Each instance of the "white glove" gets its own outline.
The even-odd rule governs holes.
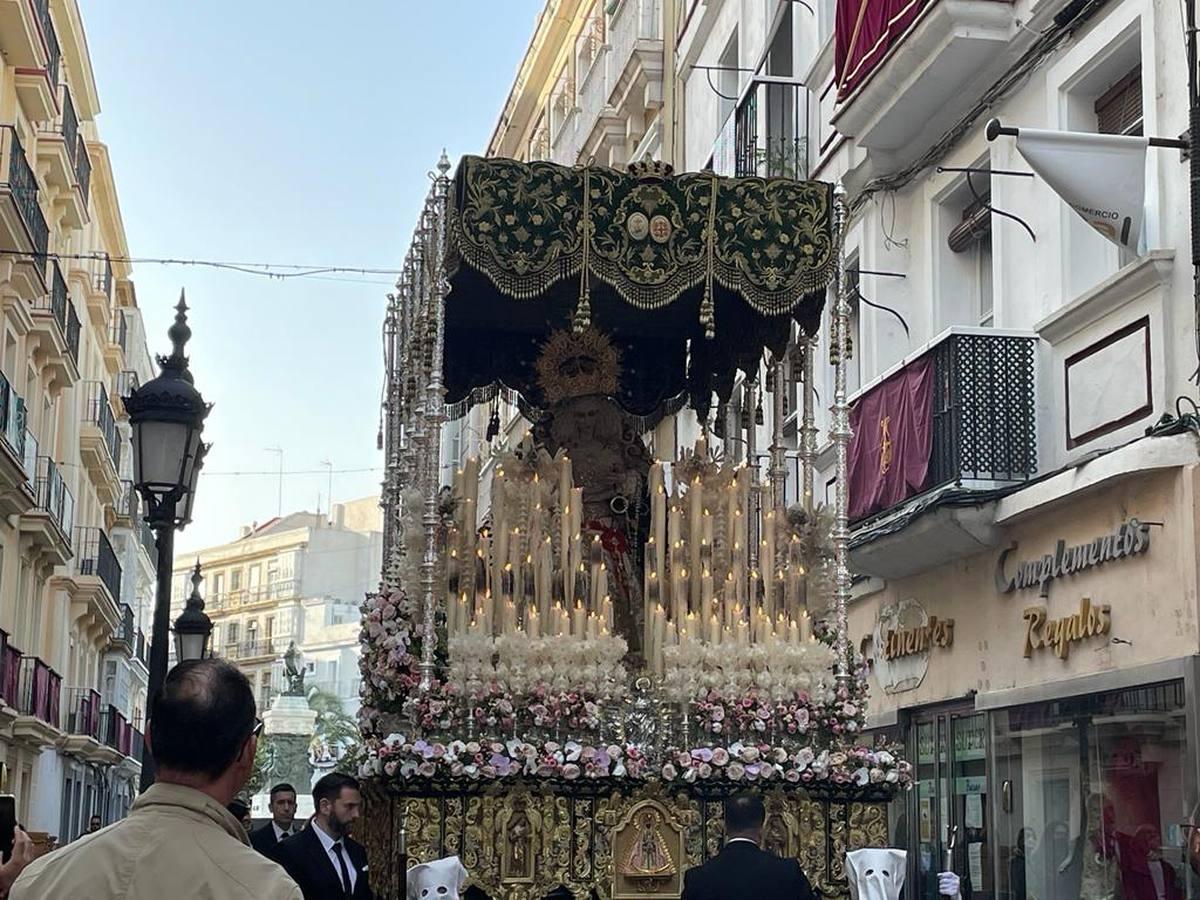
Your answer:
[[[960,878],[955,873],[947,871],[938,874],[938,890],[940,895],[948,897],[955,897],[959,896],[960,888]]]

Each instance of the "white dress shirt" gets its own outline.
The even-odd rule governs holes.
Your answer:
[[[326,832],[314,818],[311,825],[314,829],[318,838],[327,854],[340,882],[342,877],[342,867],[339,861],[338,853],[334,849],[335,845],[340,848],[341,856],[345,863],[345,868],[349,876],[349,892],[352,893],[355,887],[357,878],[357,872],[347,849],[340,839],[335,839]]]
[[[295,829],[294,824],[292,829],[287,831],[283,830],[279,825],[272,820],[271,823],[274,833],[276,841],[280,842],[295,833]]]

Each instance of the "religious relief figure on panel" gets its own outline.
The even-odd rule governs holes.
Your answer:
[[[535,442],[552,457],[561,450],[571,458],[575,483],[583,490],[582,541],[585,549],[594,547],[602,557],[613,607],[614,631],[626,640],[632,658],[640,657],[642,650],[643,619],[641,591],[642,577],[642,551],[648,524],[647,484],[651,461],[647,448],[614,399],[619,384],[620,354],[608,337],[590,327],[579,334],[563,331],[552,334],[537,362],[539,383],[549,416],[534,428]]]
[[[647,809],[637,817],[637,833],[630,846],[622,873],[637,878],[659,878],[675,874],[676,869],[667,840],[662,832],[659,813],[652,809]]]

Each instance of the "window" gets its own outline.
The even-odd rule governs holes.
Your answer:
[[[998,896],[1026,896],[1047,900],[1084,897],[1192,897],[1196,878],[1183,848],[1190,843],[1186,824],[1194,811],[1186,806],[1184,785],[1187,744],[1184,728],[1185,689],[1180,681],[1119,691],[1092,694],[999,711],[993,715],[992,738],[997,782],[1005,788],[996,800]]]
[[[993,321],[993,277],[991,179],[987,172],[975,172],[970,175],[970,181],[965,177],[945,193],[938,205],[937,216],[939,227],[945,235],[945,243],[937,248],[938,330],[955,325],[991,325]]]
[[[252,594],[256,593],[260,587],[262,574],[261,565],[257,564],[249,567],[248,574],[247,589]]]
[[[568,65],[564,64],[558,76],[551,94],[550,105],[551,124],[550,131],[553,138],[557,137],[575,106],[575,85]]]
[[[236,591],[241,589],[242,574],[242,570],[239,568],[231,570],[229,574],[230,578],[230,591]]]
[[[220,598],[223,593],[224,587],[224,573],[217,573],[212,576],[211,581],[211,590],[210,595],[215,599]]]
[[[270,640],[274,636],[275,616],[267,616],[265,619],[265,626],[264,630],[266,639]]]
[[[231,622],[227,624],[226,639],[226,643],[229,649],[235,648],[237,644],[239,635],[239,623],[235,622]]]
[[[719,70],[716,74],[716,79],[719,104],[718,109],[718,121],[723,124],[733,113],[738,99],[740,83],[738,41],[738,34],[735,28],[718,61]]]
[[[1098,133],[1137,136],[1143,135],[1143,114],[1141,69],[1140,64],[1123,77],[1096,100],[1094,106],[1097,122]]]

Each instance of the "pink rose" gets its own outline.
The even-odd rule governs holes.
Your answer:
[[[711,760],[713,764],[719,767],[725,767],[729,762],[730,757],[727,750],[723,748],[715,748],[712,752]]]
[[[745,767],[740,763],[735,761],[730,763],[726,769],[726,773],[729,778],[734,781],[741,780],[745,773]]]
[[[675,767],[672,763],[668,762],[662,767],[662,776],[665,781],[672,781],[677,777],[678,773]]]

